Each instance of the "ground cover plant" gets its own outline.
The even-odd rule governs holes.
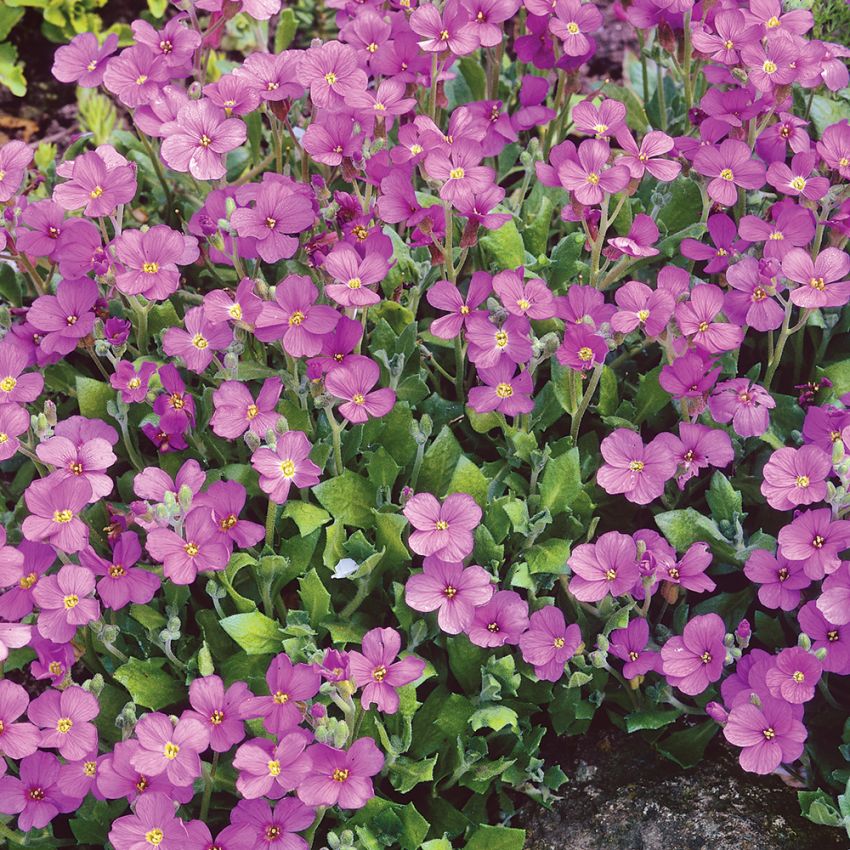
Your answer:
[[[801,808],[814,822],[850,828],[850,571],[850,310],[850,92],[836,4],[817,25],[810,9],[769,0],[640,0],[616,8],[571,0],[334,1],[281,8],[279,0],[183,0],[158,23],[136,19],[129,45],[83,32],[55,52],[56,85],[78,85],[82,131],[67,149],[12,141],[1,147],[0,479],[6,532],[0,541],[0,834],[11,846],[186,850],[330,847],[520,850],[525,834],[510,822],[524,801],[547,805],[569,777],[539,749],[545,736],[580,735],[600,715],[687,767],[718,737],[737,749],[743,771],[779,775],[800,789]],[[587,75],[604,18],[625,21],[635,36],[618,82]]]

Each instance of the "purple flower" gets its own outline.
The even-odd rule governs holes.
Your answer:
[[[31,482],[25,493],[25,503],[32,514],[24,519],[21,527],[24,535],[28,540],[45,541],[68,553],[78,552],[88,544],[88,528],[80,517],[80,512],[91,500],[91,487],[83,478],[71,477],[60,482],[44,479]]]
[[[519,645],[524,660],[534,666],[537,678],[544,681],[557,682],[563,675],[566,662],[575,654],[582,641],[580,629],[577,624],[566,625],[564,616],[560,609],[551,604],[531,614],[529,628],[519,637]]]
[[[689,301],[678,304],[675,311],[676,319],[680,329],[695,345],[713,354],[733,350],[739,347],[743,338],[743,333],[740,327],[727,323],[715,321],[723,306],[723,293],[720,288],[712,285],[701,284],[695,287],[691,292]]]
[[[295,833],[307,829],[315,819],[315,810],[306,806],[296,798],[287,798],[278,802],[273,808],[269,803],[262,799],[240,800],[231,815],[231,825],[224,830],[219,837],[219,842],[224,838],[227,847],[236,850],[251,850],[261,847],[271,850],[307,850],[308,845],[306,841]]]
[[[380,772],[384,765],[384,757],[371,738],[358,738],[346,752],[323,744],[316,745],[310,750],[311,772],[297,789],[299,799],[309,806],[327,806],[336,805],[345,809],[358,809],[365,805],[374,795],[371,777]]]
[[[500,326],[495,324],[481,311],[471,315],[467,321],[466,334],[469,345],[469,358],[480,368],[492,367],[504,356],[512,362],[518,364],[529,362],[532,352],[532,345],[529,336],[529,322],[525,317],[509,316]]]
[[[30,426],[30,416],[25,408],[16,404],[0,404],[0,461],[6,461],[17,453],[21,443],[17,438],[28,431]]]
[[[163,573],[176,584],[190,584],[195,581],[198,573],[208,570],[223,570],[227,565],[231,552],[230,543],[222,540],[217,528],[213,523],[208,508],[199,507],[191,509],[186,516],[182,537],[170,529],[158,528],[148,532],[146,547],[150,555],[163,564]]]
[[[349,243],[341,243],[332,250],[325,259],[323,269],[331,275],[335,282],[325,286],[325,293],[343,307],[364,307],[376,304],[380,301],[380,296],[368,287],[385,279],[389,268],[386,260],[382,254],[376,251],[367,252],[363,259]]]
[[[572,116],[575,128],[583,134],[606,140],[626,129],[626,106],[621,102],[607,97],[598,107],[590,100],[583,100],[576,104],[572,111]],[[595,8],[590,3],[589,8]],[[671,149],[673,144],[671,139]]]
[[[493,277],[492,286],[508,313],[538,320],[552,318],[555,314],[555,303],[551,292],[543,280],[536,278],[524,281],[524,267],[501,271]]]
[[[843,675],[850,671],[850,629],[845,625],[838,625],[829,621],[820,610],[815,601],[809,601],[798,612],[798,621],[801,631],[810,637],[812,641],[812,650],[816,652],[822,649],[826,649],[826,656],[823,660],[823,666],[825,670]]]
[[[361,705],[367,711],[373,703],[378,710],[387,714],[394,714],[398,710],[399,704],[398,688],[415,681],[420,677],[425,667],[425,661],[414,656],[408,656],[401,660],[395,661],[400,649],[401,641],[399,633],[392,628],[375,628],[366,633],[362,639],[361,652],[349,651],[349,661],[352,676],[357,686],[362,688]]]
[[[44,828],[57,814],[73,811],[78,808],[81,802],[80,796],[70,797],[64,794],[58,786],[60,764],[55,755],[44,752],[36,752],[21,759],[19,767],[19,778],[7,775],[0,778],[0,812],[11,815],[18,814],[17,827],[22,832]]]
[[[793,562],[801,562],[803,570],[810,580],[818,580],[836,571],[842,563],[838,554],[850,545],[850,520],[834,520],[830,508],[800,511],[790,523],[782,528],[778,535],[779,555]]]
[[[155,573],[134,566],[141,555],[141,546],[137,535],[133,532],[124,532],[115,544],[110,557],[106,559],[99,556],[89,547],[79,554],[80,563],[102,577],[97,584],[97,592],[106,608],[120,610],[130,603],[145,604],[151,600],[161,584],[160,579]]]
[[[273,429],[280,416],[277,411],[277,404],[283,391],[283,385],[280,378],[266,378],[255,402],[249,389],[240,381],[225,381],[213,394],[213,404],[215,411],[210,419],[210,426],[217,435],[233,441],[249,430],[260,438]]]
[[[364,137],[362,133],[358,134],[354,132],[351,116],[324,112],[321,117],[311,123],[307,128],[302,141],[302,146],[316,162],[331,166],[340,166],[345,158],[351,158],[357,153],[361,151]]]
[[[561,40],[564,52],[568,57],[583,57],[593,48],[593,41],[588,38],[588,34],[594,32],[602,27],[603,21],[602,14],[592,2],[583,3],[578,0],[558,0],[554,4],[555,15],[549,19],[549,30]]]
[[[259,738],[247,742],[239,747],[233,759],[233,767],[240,772],[236,781],[237,789],[245,799],[255,799],[261,797],[277,798],[299,787],[310,771],[310,756],[306,749],[311,740],[311,734],[305,729],[294,729],[283,734],[277,745],[267,739]]]
[[[630,181],[630,170],[624,165],[609,165],[610,147],[606,142],[596,139],[582,141],[578,148],[577,160],[566,159],[558,167],[557,172],[561,185],[571,192],[576,201],[587,206],[593,206],[601,203],[605,195],[620,192]],[[559,0],[559,3],[573,3],[578,6],[577,0]]]
[[[53,686],[57,687],[66,683],[69,678],[71,669],[76,660],[73,646],[69,643],[58,644],[34,634],[31,639],[30,646],[37,653],[37,658],[30,664],[30,673],[38,680],[50,679]]]
[[[818,159],[816,152],[811,149],[794,154],[790,166],[785,164],[784,159],[771,162],[767,170],[767,181],[779,191],[791,197],[804,197],[809,200],[820,200],[829,189],[829,179],[821,176],[811,176],[816,167]]]
[[[656,337],[663,332],[673,314],[675,302],[671,294],[664,290],[653,290],[645,284],[631,280],[615,292],[615,300],[619,308],[611,320],[611,326],[614,331],[625,334],[640,328],[649,337]]]
[[[168,80],[170,72],[165,58],[162,54],[156,55],[144,45],[136,45],[125,49],[117,56],[108,60],[103,77],[103,85],[110,92],[116,95],[121,102],[130,109],[150,103],[159,97],[162,85]]]
[[[529,624],[528,604],[514,591],[500,590],[495,593],[487,603],[475,609],[472,622],[466,631],[472,644],[483,647],[498,647],[507,644],[517,645]]]
[[[439,193],[441,198],[452,203],[465,201],[470,195],[485,192],[494,181],[495,173],[490,167],[481,165],[482,151],[479,143],[462,137],[447,150],[439,148],[430,152],[425,161],[425,169],[428,175],[443,182]]]
[[[191,717],[184,717],[173,724],[169,717],[159,712],[152,712],[141,717],[135,728],[135,734],[141,747],[131,757],[131,764],[144,775],[156,776],[165,773],[170,782],[178,786],[190,785],[201,773],[201,763],[199,755],[206,750],[209,744],[209,733],[201,722]]]
[[[196,240],[164,225],[156,225],[144,232],[137,230],[126,230],[114,243],[116,256],[123,269],[116,274],[116,287],[123,293],[129,295],[141,295],[150,300],[164,300],[178,290],[180,283],[180,274],[178,266],[192,263],[200,257]]]
[[[38,749],[40,741],[40,731],[30,722],[17,722],[26,710],[29,703],[29,695],[23,687],[4,678],[0,683],[0,721],[3,731],[0,735],[0,777],[6,773],[7,765],[4,756],[12,759],[19,760],[32,754]]]
[[[737,233],[737,228],[733,219],[724,214],[714,214],[709,217],[707,222],[709,235],[714,243],[714,247],[690,238],[682,240],[681,251],[684,256],[694,260],[707,261],[704,270],[708,274],[724,271],[738,251],[746,247],[747,243],[742,241],[736,241]]]
[[[226,752],[245,737],[244,720],[252,716],[250,705],[253,695],[244,682],[237,681],[225,690],[224,684],[221,678],[215,675],[210,675],[194,679],[189,688],[189,700],[193,710],[184,711],[183,717],[195,719],[207,728],[211,749],[217,753]]]
[[[814,696],[817,684],[821,677],[823,668],[820,661],[811,653],[799,647],[790,647],[782,650],[776,658],[774,666],[767,671],[766,684],[772,696],[793,704],[800,704],[810,701]]]
[[[24,374],[30,363],[24,348],[14,342],[7,340],[0,342],[0,404],[10,403],[25,404],[33,401],[41,394],[44,384],[44,377],[37,372]]]
[[[69,43],[58,48],[55,54],[51,72],[57,80],[67,83],[74,83],[85,88],[96,88],[102,84],[107,59],[117,50],[119,38],[115,33],[108,34],[101,45],[96,35],[90,32],[85,32],[74,36]]]
[[[718,146],[703,146],[697,152],[693,162],[693,169],[699,173],[712,178],[708,185],[709,196],[715,201],[725,206],[733,206],[737,200],[737,187],[754,190],[760,188],[764,185],[766,174],[764,166],[752,158],[749,147],[742,141],[727,139]]]
[[[184,318],[185,329],[171,327],[165,332],[162,342],[163,351],[170,356],[180,357],[190,370],[200,374],[211,364],[215,351],[221,351],[227,348],[233,340],[233,331],[228,323],[211,324],[206,318],[203,306],[188,309]]]
[[[33,589],[33,597],[40,610],[37,622],[39,634],[48,639],[60,643],[67,643],[75,636],[78,626],[86,625],[100,616],[100,606],[94,598],[95,577],[89,569],[71,564],[66,564],[54,575],[44,576]]]
[[[114,213],[118,206],[132,201],[136,191],[135,167],[126,162],[111,167],[95,150],[81,155],[74,160],[71,179],[54,187],[53,198],[67,211],[82,209],[85,215],[91,217],[101,217]]]
[[[770,505],[778,510],[789,510],[800,505],[807,505],[825,499],[827,493],[826,480],[832,472],[831,456],[815,445],[806,445],[799,448],[786,447],[774,451],[763,470],[762,493]]]
[[[468,325],[472,315],[486,315],[486,313],[477,309],[486,299],[492,290],[492,276],[486,272],[479,271],[472,274],[466,298],[462,295],[456,285],[446,280],[438,281],[427,290],[426,297],[428,303],[439,310],[448,311],[449,315],[443,316],[432,321],[429,330],[432,335],[442,339],[453,339],[460,335],[462,329]]]
[[[634,540],[627,535],[613,531],[602,534],[594,544],[580,544],[574,548],[567,562],[573,574],[569,583],[569,591],[579,600],[589,602],[597,602],[607,595],[618,596],[629,593],[639,580],[636,546]]]
[[[380,378],[380,368],[374,361],[366,357],[352,356],[346,364],[328,373],[325,379],[325,387],[329,393],[345,401],[339,405],[339,412],[347,420],[355,424],[362,424],[370,418],[381,418],[391,411],[396,402],[396,392],[390,388],[372,389]]]
[[[725,627],[722,620],[716,613],[695,616],[686,624],[681,637],[677,636],[671,637],[664,645],[661,650],[663,672],[670,684],[688,695],[695,696],[705,691],[711,683],[718,680],[722,673],[726,652],[724,643]]]
[[[304,718],[304,702],[311,699],[318,693],[321,682],[321,677],[313,665],[303,664],[293,664],[283,652],[272,658],[267,671],[266,680],[269,690],[269,695],[256,698],[255,705],[256,714],[264,718],[265,728],[273,734],[279,736],[297,726]]]
[[[311,47],[303,54],[299,70],[299,76],[302,83],[310,87],[310,98],[314,106],[331,109],[338,109],[343,106],[346,96],[352,92],[366,90],[368,77],[362,69],[356,52],[351,46],[342,44],[338,41],[328,41]]]
[[[207,98],[197,101],[191,101],[180,109],[175,120],[162,125],[164,137],[161,148],[161,155],[166,164],[175,171],[188,172],[198,180],[218,180],[226,175],[224,156],[244,143],[247,135],[246,126],[240,119],[227,117],[224,111]]]
[[[98,792],[107,799],[116,799],[125,798],[131,802],[136,801],[141,797],[148,797],[156,795],[166,795],[169,799],[182,803],[190,802],[194,794],[192,785],[180,786],[174,785],[168,778],[165,772],[155,775],[145,775],[132,766],[132,759],[142,749],[137,739],[116,742],[111,753],[105,756],[98,766],[96,783]]]
[[[208,506],[212,513],[212,519],[220,534],[224,536],[228,544],[241,548],[247,548],[255,545],[266,535],[262,525],[239,518],[247,498],[247,492],[244,486],[236,481],[216,481],[205,492],[194,501],[194,506]]]
[[[646,620],[640,616],[631,620],[626,628],[613,630],[610,636],[610,653],[624,661],[623,674],[628,680],[644,676],[651,671],[659,672],[661,667],[661,657],[658,652],[647,649],[649,638],[649,626]]]
[[[239,207],[231,214],[230,221],[240,237],[250,237],[257,240],[257,250],[261,258],[270,264],[292,257],[298,248],[299,242],[294,235],[310,228],[315,220],[313,205],[307,196],[286,183],[267,180],[257,187],[246,187],[255,192],[252,207]]]
[[[844,306],[850,299],[850,280],[840,280],[850,274],[850,256],[838,248],[826,248],[818,254],[817,258],[813,261],[808,252],[800,248],[793,248],[782,258],[782,272],[784,277],[801,285],[791,291],[790,298],[793,303],[799,306],[812,309]]]
[[[66,355],[75,349],[80,339],[90,334],[94,326],[94,315],[93,308],[98,296],[98,288],[94,281],[87,278],[69,280],[65,279],[59,283],[55,295],[42,295],[34,301],[27,314],[28,321],[43,334],[40,347],[45,353]]]
[[[776,770],[782,762],[793,762],[802,755],[807,733],[805,726],[795,718],[791,704],[766,697],[759,706],[746,702],[734,706],[729,713],[723,732],[728,742],[743,748],[739,758],[741,766],[747,771],[759,774],[768,774]]]
[[[746,378],[736,378],[718,384],[709,399],[708,404],[712,417],[719,423],[732,422],[735,433],[742,437],[760,436],[766,432],[769,427],[769,410],[774,408],[776,403],[772,396],[765,389]]]
[[[121,360],[116,366],[114,374],[110,376],[110,383],[113,388],[120,391],[122,401],[127,404],[143,402],[147,395],[150,379],[157,370],[156,364],[146,360],[139,364],[138,371],[130,361]]]
[[[516,366],[505,358],[501,358],[495,365],[489,368],[483,367],[479,369],[479,376],[486,386],[473,387],[469,392],[469,404],[478,413],[497,411],[507,416],[517,416],[534,410],[534,403],[531,397],[534,383],[528,370],[515,374]]]
[[[31,721],[41,728],[40,748],[56,748],[65,760],[74,761],[83,759],[91,752],[96,751],[98,738],[97,729],[90,721],[96,717],[99,712],[98,700],[94,695],[77,686],[73,686],[63,691],[48,690],[35,699],[29,706],[28,717]]]
[[[723,468],[734,460],[734,452],[729,435],[723,430],[695,423],[681,422],[679,426],[679,436],[669,433],[660,434],[656,440],[667,448],[679,465],[681,472],[677,477],[679,488],[684,489],[685,483],[704,469],[710,467]]]
[[[4,203],[14,197],[20,187],[28,167],[32,161],[33,155],[32,149],[25,142],[14,140],[0,146],[0,189],[0,202]]]
[[[431,493],[419,493],[409,499],[402,511],[415,530],[410,534],[409,543],[415,553],[426,556],[433,556],[440,560],[451,563],[459,563],[473,551],[473,532],[482,519],[482,510],[468,494],[458,493],[447,496],[442,504]]]
[[[759,331],[774,330],[781,326],[784,318],[784,310],[773,297],[776,293],[776,282],[774,278],[762,274],[762,265],[754,257],[744,257],[736,264],[729,266],[726,272],[727,282],[731,288],[725,295],[724,308],[729,317],[738,324],[747,324]]]
[[[9,655],[9,650],[28,646],[32,638],[32,626],[18,623],[0,623],[0,662],[5,662]]]
[[[109,441],[101,437],[75,441],[58,433],[36,446],[36,454],[42,462],[53,467],[50,477],[54,484],[75,478],[88,484],[91,490],[90,502],[94,502],[109,495],[113,487],[113,481],[106,471],[118,460]]]
[[[639,147],[627,127],[623,125],[616,133],[618,143],[626,155],[618,159],[618,164],[624,165],[629,169],[632,179],[642,179],[646,172],[662,182],[672,182],[681,171],[681,163],[660,158],[672,151],[675,143],[673,139],[665,133],[655,130],[645,134]]]
[[[109,840],[117,850],[139,850],[147,845],[155,846],[162,850],[181,850],[186,847],[187,833],[184,823],[175,813],[175,807],[170,796],[164,793],[152,792],[143,795],[136,803],[133,813],[114,820],[109,833]]]
[[[158,31],[149,22],[138,19],[132,22],[131,28],[136,43],[144,45],[156,55],[163,56],[167,66],[175,77],[190,73],[195,51],[201,46],[202,36],[197,30],[186,25],[186,15],[177,15],[169,20],[162,30]]]
[[[597,483],[609,494],[623,493],[629,501],[638,504],[648,504],[663,493],[665,483],[675,475],[678,464],[676,459],[662,440],[657,437],[645,447],[639,435],[629,429],[619,428],[601,442],[601,452],[605,462],[597,472]]]
[[[427,53],[435,53],[448,52],[456,56],[462,56],[473,52],[479,47],[478,28],[471,23],[469,11],[455,0],[449,0],[441,14],[436,5],[429,3],[420,4],[414,11],[410,18],[410,28],[421,37],[418,43],[420,48]],[[436,85],[436,80],[431,80],[430,85]]]
[[[766,608],[793,611],[800,603],[801,591],[811,585],[811,579],[805,573],[802,562],[789,560],[780,552],[775,556],[765,550],[759,549],[752,552],[748,558],[744,568],[745,575],[752,581],[760,585],[758,589],[758,599]]]
[[[405,586],[405,601],[410,608],[419,612],[438,610],[438,623],[441,629],[450,634],[458,634],[466,630],[472,622],[475,609],[489,601],[494,592],[492,576],[480,566],[474,565],[465,568],[459,563],[448,563],[432,556],[425,565],[422,573],[410,577]]]
[[[286,502],[290,489],[293,484],[297,487],[311,487],[318,483],[321,469],[308,458],[313,446],[302,431],[289,431],[277,438],[275,448],[261,447],[253,453],[251,461],[253,467],[259,474],[259,485],[272,501],[282,504]]]

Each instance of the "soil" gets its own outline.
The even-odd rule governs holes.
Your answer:
[[[778,776],[758,777],[742,771],[732,750],[723,743],[713,744],[705,760],[694,769],[683,770],[657,753],[638,735],[627,735],[606,725],[575,738],[558,739],[556,760],[570,777],[550,811],[536,806],[525,810],[521,824],[527,831],[526,850],[849,850],[850,840],[843,831],[816,825],[800,816],[796,791],[784,784]]]

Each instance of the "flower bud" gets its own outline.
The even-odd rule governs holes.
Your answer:
[[[711,700],[705,707],[706,712],[710,718],[720,725],[724,725],[728,719],[728,714],[721,704]]]

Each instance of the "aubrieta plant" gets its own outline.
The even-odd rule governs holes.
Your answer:
[[[107,846],[116,850],[304,850],[309,847],[521,850],[525,836],[510,820],[526,797],[547,805],[568,777],[539,751],[544,735],[582,734],[598,714],[687,767],[724,737],[748,772],[779,775],[799,788],[804,813],[821,824],[850,825],[850,567],[850,266],[850,95],[845,46],[812,39],[813,14],[772,0],[640,0],[604,8],[577,0],[331,0],[281,9],[280,0],[181,0],[161,30],[136,20],[130,47],[85,32],[55,52],[54,76],[111,99],[122,124],[100,143],[84,133],[58,160],[15,140],[1,147],[0,479],[5,508],[0,565],[0,835],[15,847]],[[620,84],[587,76],[605,14],[625,23],[638,53],[626,52]]]

